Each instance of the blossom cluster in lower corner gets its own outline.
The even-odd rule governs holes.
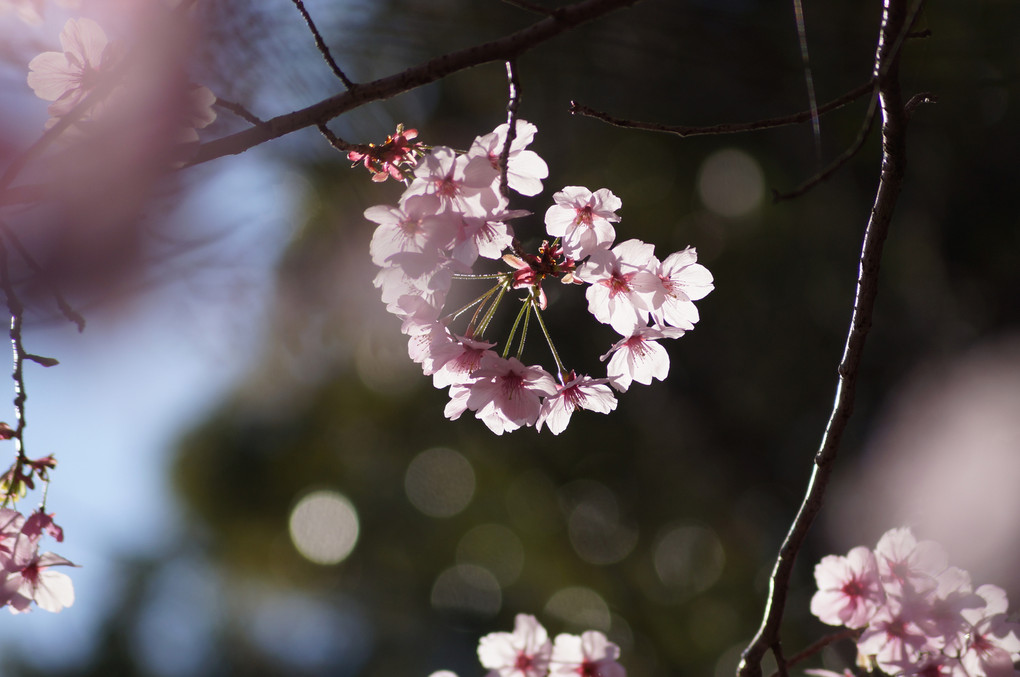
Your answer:
[[[59,542],[63,540],[63,530],[54,523],[51,515],[39,510],[26,517],[15,509],[0,508],[0,606],[7,606],[12,613],[28,612],[33,602],[41,609],[52,612],[58,612],[74,603],[74,592],[70,577],[52,568],[59,566],[75,566],[72,562],[52,552],[40,552],[40,541],[45,533]]]
[[[827,555],[816,565],[814,573],[818,588],[811,602],[811,611],[824,623],[861,630],[857,642],[859,663],[871,672],[876,667],[889,675],[944,677],[1013,677],[1019,674],[1013,666],[1020,657],[1020,625],[1007,619],[1008,603],[1005,591],[990,583],[974,587],[968,572],[949,564],[945,551],[934,541],[917,541],[909,528],[896,528],[883,535],[874,550],[859,545],[845,556]]]
[[[618,662],[619,647],[608,640],[603,633],[593,630],[586,631],[579,635],[561,634],[551,641],[547,632],[533,615],[517,614],[513,632],[495,632],[482,637],[478,646],[478,655],[481,665],[488,670],[488,677],[535,677],[579,675],[583,677],[626,677],[626,669]],[[431,677],[457,677],[454,673],[444,670],[432,673]]]

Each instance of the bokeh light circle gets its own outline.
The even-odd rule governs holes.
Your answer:
[[[359,520],[355,508],[345,496],[335,491],[322,490],[307,494],[295,506],[290,515],[289,530],[292,542],[299,553],[308,560],[321,565],[337,564],[347,558],[355,546],[359,535]]]
[[[405,492],[410,502],[420,511],[428,516],[440,518],[450,517],[459,513],[470,503],[475,491],[475,476],[471,463],[461,454],[453,450],[442,447],[429,449],[418,454],[409,464],[405,474]]]
[[[758,207],[765,193],[764,175],[757,161],[744,151],[733,148],[718,151],[709,156],[700,167],[697,186],[699,195],[702,201],[709,210],[723,217],[738,217],[745,216]]]

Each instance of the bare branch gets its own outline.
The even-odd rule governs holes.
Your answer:
[[[559,10],[543,7],[527,0],[502,0],[504,3],[539,14],[551,16],[555,16]]]
[[[878,97],[874,95],[869,103],[869,107],[863,124],[853,144],[824,169],[794,189],[786,193],[773,192],[773,201],[777,202],[798,197],[804,194],[819,184],[827,180],[855,156],[860,151],[873,128],[876,117]]]
[[[508,164],[511,147],[516,136],[516,123],[520,100],[520,85],[514,62],[506,61],[506,68],[508,83],[508,93],[507,116],[508,131],[499,157],[500,179],[500,192],[504,197],[508,197]]]
[[[570,102],[570,112],[597,119],[618,127],[673,134],[682,137],[742,133],[798,124],[812,120],[816,116],[838,109],[873,91],[876,86],[872,80],[813,110],[804,111],[791,115],[743,123],[726,123],[709,126],[684,126],[635,121],[614,117],[573,101]]]
[[[264,121],[239,103],[228,100],[217,96],[214,105],[228,111],[254,125],[264,124]]]
[[[766,652],[777,644],[793,566],[810,526],[820,509],[842,436],[853,410],[857,376],[865,342],[871,325],[874,305],[878,289],[878,275],[883,247],[903,180],[906,162],[906,132],[907,116],[899,84],[899,48],[922,4],[919,0],[909,12],[906,0],[885,0],[885,4],[875,63],[882,118],[883,153],[881,175],[861,252],[856,295],[847,340],[838,370],[838,381],[833,408],[815,460],[812,473],[804,499],[778,554],[770,581],[770,591],[761,625],[755,637],[744,651],[737,674],[741,677],[762,677],[761,662]]]
[[[340,79],[348,90],[356,85],[346,75],[335,61],[310,15],[304,5],[303,0],[291,0],[300,13],[305,21],[314,38],[316,46],[326,62],[336,77]]]
[[[530,49],[575,27],[621,8],[635,4],[641,0],[584,0],[559,10],[554,17],[549,17],[521,30],[493,41],[441,56],[396,74],[367,83],[355,85],[347,91],[321,101],[306,108],[273,118],[261,125],[200,145],[187,167],[229,155],[239,154],[259,144],[307,127],[322,124],[346,112],[371,102],[382,100],[441,79],[453,73],[486,63],[514,59]]]
[[[846,629],[831,633],[822,637],[786,661],[786,666],[791,667],[814,655],[830,644],[843,639],[860,636],[860,629]],[[771,677],[781,677],[780,671],[778,670],[772,673]]]

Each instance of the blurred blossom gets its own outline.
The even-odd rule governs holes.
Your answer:
[[[469,504],[474,494],[475,486],[475,475],[470,462],[458,452],[444,448],[433,448],[420,453],[410,463],[405,474],[405,491],[410,502],[421,512],[432,517],[450,517],[459,513]]]
[[[99,22],[85,18],[68,20],[59,35],[41,36],[40,42],[52,48],[33,58],[24,74],[36,94],[49,102],[50,119],[37,122],[40,137],[45,129],[60,132],[35,150],[41,153],[20,169],[12,185],[22,203],[30,206],[15,217],[8,217],[10,227],[25,239],[51,285],[89,297],[134,286],[148,247],[144,223],[163,211],[156,202],[170,198],[177,187],[170,173],[192,153],[198,139],[195,129],[207,126],[215,119],[212,91],[188,80],[189,61],[196,52],[191,23],[158,3],[145,2],[145,10],[137,9]],[[35,139],[27,139],[19,145],[26,147]]]
[[[889,524],[909,524],[922,536],[943,543],[952,560],[973,573],[976,580],[992,580],[1015,588],[1020,582],[1015,564],[1020,556],[1020,409],[1020,339],[1016,337],[986,345],[947,363],[931,365],[918,371],[894,400],[881,427],[874,434],[856,476],[844,475],[835,488],[830,529],[842,541],[870,541]]]

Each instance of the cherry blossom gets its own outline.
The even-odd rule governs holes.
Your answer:
[[[553,647],[551,675],[591,677],[626,677],[626,671],[617,661],[619,654],[619,646],[608,641],[604,634],[598,631],[590,630],[579,636],[563,634],[557,636]]]
[[[459,155],[449,147],[436,147],[427,155],[414,171],[415,178],[405,192],[405,197],[418,194],[434,194],[440,198],[444,207],[468,216],[484,216],[499,204],[498,185],[498,171],[490,166],[487,158]]]
[[[439,198],[433,195],[415,195],[409,197],[397,206],[380,205],[368,208],[364,213],[365,218],[378,224],[374,232],[369,249],[372,260],[376,265],[384,266],[391,255],[407,251],[422,252],[429,248],[440,249],[452,243],[458,228],[456,214],[439,213],[441,206]]]
[[[713,278],[691,247],[657,261],[653,245],[634,239],[613,246],[621,201],[608,190],[569,186],[557,193],[544,218],[553,240],[544,240],[535,254],[525,250],[509,222],[530,212],[512,209],[500,189],[499,160],[509,127],[504,125],[478,138],[466,154],[441,145],[424,153],[397,205],[378,205],[365,210],[365,218],[376,225],[368,253],[380,269],[373,280],[388,311],[401,319],[401,331],[408,336],[408,355],[439,388],[451,388],[444,414],[453,421],[469,410],[497,435],[531,425],[561,434],[578,408],[607,413],[616,407],[615,391],[626,391],[633,382],[648,384],[667,375],[670,359],[658,340],[679,337],[699,320],[694,303],[713,290]],[[565,284],[589,284],[585,294],[589,312],[600,322],[610,325],[623,336],[601,359],[608,361],[606,378],[569,372],[558,352],[542,313],[550,311],[545,282],[551,277]],[[537,193],[549,170],[539,156],[526,148],[537,130],[530,123],[518,121],[508,160],[509,185],[526,194]],[[537,326],[547,343],[561,384],[544,367],[520,363],[527,333]],[[495,313],[502,302],[514,296],[520,304],[500,356],[491,335]],[[489,289],[457,308],[447,308],[447,298],[455,282],[488,280]],[[491,259],[507,267],[497,272],[473,272],[478,259]],[[355,159],[380,172],[379,157]],[[395,149],[408,147],[410,136],[400,143],[392,136],[387,139]],[[517,342],[517,357],[506,357]],[[524,296],[508,294],[515,289],[525,291]]]
[[[553,377],[539,366],[526,366],[514,357],[504,359],[492,353],[482,354],[479,368],[471,374],[470,395],[467,401],[467,407],[476,412],[476,416],[497,434],[514,430],[522,426],[535,424],[541,409],[541,396],[552,396],[558,392]]]
[[[944,550],[932,541],[917,541],[909,529],[899,528],[886,531],[873,552],[862,546],[851,550],[847,557],[826,556],[815,569],[819,590],[812,600],[811,609],[823,622],[863,629],[857,641],[858,654],[891,675],[930,677],[1015,677],[1013,665],[1020,657],[1020,625],[1007,620],[1008,604],[1004,590],[991,584],[972,589],[969,573],[956,567],[948,566]]]
[[[569,186],[552,196],[555,204],[548,209],[545,215],[545,221],[548,234],[562,238],[563,248],[567,255],[577,260],[581,259],[597,250],[609,248],[615,239],[615,229],[611,224],[621,219],[615,212],[623,206],[621,200],[607,189],[600,189],[593,193],[586,188],[578,186]]]
[[[612,356],[607,367],[607,373],[609,381],[613,387],[622,392],[627,391],[633,381],[647,385],[654,379],[664,380],[669,371],[669,357],[667,352],[657,341],[664,338],[677,338],[683,334],[684,330],[668,327],[659,327],[649,326],[636,329],[630,336],[617,342],[607,353],[601,356],[600,360],[604,361]]]
[[[455,337],[452,343],[433,343],[432,363],[435,370],[433,374],[433,381],[436,388],[441,388],[454,384],[462,384],[471,381],[474,373],[480,368],[483,357],[496,355],[490,349],[496,344],[463,337]]]
[[[1012,665],[1020,655],[1020,625],[1007,620],[1008,601],[1005,592],[997,586],[987,584],[980,587],[974,592],[986,602],[981,608],[963,609],[961,613],[968,625],[967,631],[962,637],[962,651],[961,662],[968,674],[976,677],[982,675],[989,677],[1012,677],[1015,673]]]
[[[85,18],[67,20],[60,36],[62,52],[45,52],[32,59],[29,64],[28,84],[41,99],[54,102],[49,109],[50,115],[54,117],[65,115],[99,84],[100,74],[109,69],[111,59],[108,47],[108,40],[104,31],[95,21]]]
[[[693,329],[699,318],[699,313],[693,301],[702,299],[714,288],[712,274],[703,266],[696,263],[697,257],[696,251],[692,246],[672,254],[656,267],[655,274],[662,288],[657,290],[652,302],[651,316],[660,324],[667,324],[684,329]]]
[[[542,191],[542,180],[548,177],[548,168],[544,160],[536,153],[525,148],[533,141],[537,128],[534,124],[518,119],[515,125],[515,135],[510,147],[507,162],[507,184],[513,190],[525,196],[536,196]],[[505,123],[497,127],[493,132],[475,139],[468,153],[470,157],[480,156],[486,158],[494,169],[499,170],[499,162],[505,143],[509,125]]]
[[[872,656],[880,667],[891,675],[903,670],[902,666],[917,663],[923,652],[937,651],[942,647],[934,645],[917,624],[913,614],[916,610],[890,597],[886,605],[882,606],[871,619],[858,641],[858,650],[861,655]]]
[[[8,575],[1,588],[12,593],[7,603],[12,613],[20,613],[28,611],[32,602],[45,611],[58,612],[74,603],[74,594],[71,578],[63,573],[52,569],[53,566],[74,566],[72,562],[51,552],[47,552],[34,557],[20,568]]]
[[[578,279],[591,285],[586,292],[589,311],[600,322],[610,325],[623,336],[631,336],[636,329],[647,322],[653,302],[653,296],[661,284],[654,272],[654,246],[635,239],[631,239],[611,249],[600,249],[591,254],[589,260],[578,268],[575,275]]]
[[[541,431],[543,424],[547,425],[550,431],[557,435],[565,430],[573,412],[579,409],[585,409],[601,413],[608,413],[616,408],[618,402],[607,384],[609,379],[594,379],[585,375],[576,376],[572,371],[561,385],[557,385],[557,393],[544,399],[536,425],[537,430]]]
[[[546,677],[553,647],[545,629],[534,616],[519,613],[515,619],[515,628],[513,633],[500,632],[492,633],[481,638],[478,647],[478,656],[482,666],[490,670],[490,677]]]
[[[29,610],[33,602],[41,609],[52,612],[57,612],[74,603],[74,594],[71,579],[64,573],[51,569],[55,566],[75,566],[70,561],[51,552],[39,554],[39,546],[44,533],[59,541],[63,539],[63,530],[53,522],[52,516],[38,510],[26,519],[16,511],[3,508],[0,512],[0,605],[7,605],[12,613],[21,613]]]
[[[356,164],[362,164],[372,175],[372,182],[382,182],[391,177],[398,181],[404,179],[404,169],[415,166],[419,155],[423,153],[421,143],[410,143],[419,134],[416,129],[405,129],[399,123],[394,134],[388,136],[385,142],[379,145],[369,143],[369,148],[366,152],[356,151],[350,151],[347,158]]]
[[[853,548],[846,556],[828,555],[815,567],[814,574],[819,589],[810,602],[811,612],[830,625],[845,625],[851,628],[865,627],[885,601],[885,594],[880,583],[875,555],[870,549],[861,546]]]
[[[913,592],[927,592],[936,586],[935,576],[947,566],[947,556],[942,547],[932,541],[918,542],[908,527],[888,531],[882,536],[875,549],[875,553],[882,581],[885,586],[893,586]]]

